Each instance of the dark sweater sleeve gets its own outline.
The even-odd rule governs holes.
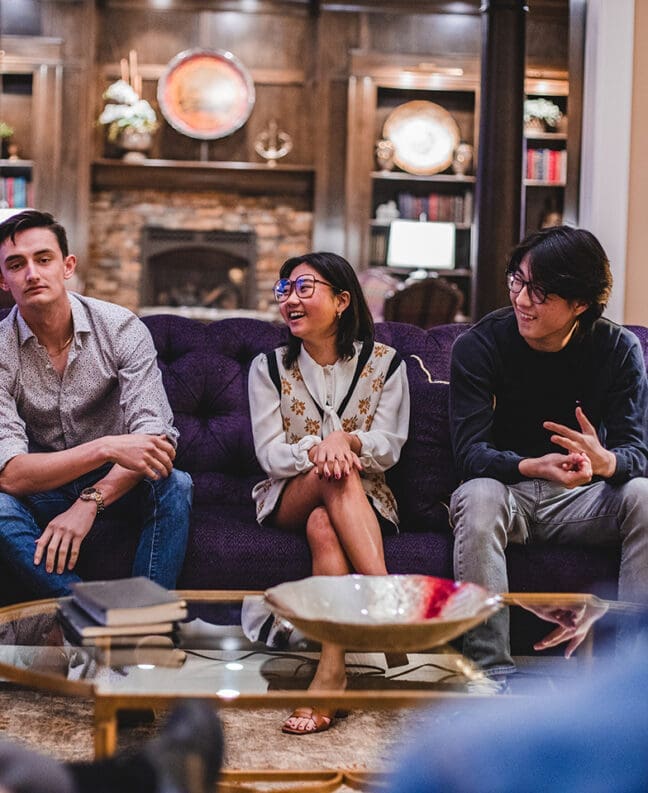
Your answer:
[[[518,466],[522,457],[513,451],[497,449],[493,441],[494,387],[497,363],[497,352],[492,340],[472,329],[457,339],[452,349],[450,384],[450,423],[453,451],[458,475],[463,480],[484,477],[494,478],[505,484],[512,484],[526,479],[520,474]]]
[[[618,339],[611,361],[609,383],[609,392],[604,402],[603,424],[605,428],[605,436],[602,440],[606,448],[615,454],[617,462],[616,471],[608,480],[611,484],[620,484],[632,478],[648,475],[648,386],[642,349],[638,339],[627,330]]]

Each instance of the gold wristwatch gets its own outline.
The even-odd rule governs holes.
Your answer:
[[[81,492],[79,498],[84,501],[95,501],[97,508],[97,515],[99,515],[105,508],[103,496],[100,490],[94,487],[86,487]]]

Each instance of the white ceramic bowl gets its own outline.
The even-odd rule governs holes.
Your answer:
[[[502,599],[477,585],[421,575],[398,575],[376,576],[349,575],[336,577],[319,576],[282,584],[265,591],[265,598],[274,613],[288,620],[308,637],[323,642],[331,642],[356,651],[416,651],[430,648],[446,643],[487,619],[502,607]]]

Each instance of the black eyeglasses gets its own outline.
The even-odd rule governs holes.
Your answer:
[[[294,281],[286,278],[278,279],[273,287],[273,291],[274,297],[277,302],[283,302],[289,297],[293,290],[300,299],[313,297],[316,282],[330,287],[337,293],[341,292],[342,290],[325,281],[318,279],[311,275],[307,274],[298,277]]]
[[[536,284],[530,280],[524,280],[518,271],[512,273],[508,273],[506,277],[507,282],[507,286],[510,292],[514,294],[518,294],[526,287],[530,300],[535,304],[541,304],[546,301],[549,293],[545,288]]]

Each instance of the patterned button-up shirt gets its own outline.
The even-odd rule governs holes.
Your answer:
[[[0,471],[14,456],[29,452],[60,451],[104,436],[131,433],[164,434],[175,445],[178,434],[173,425],[173,415],[163,386],[155,348],[148,329],[132,312],[114,304],[70,293],[74,334],[63,376],[59,376],[46,351],[15,307],[0,325]]]

